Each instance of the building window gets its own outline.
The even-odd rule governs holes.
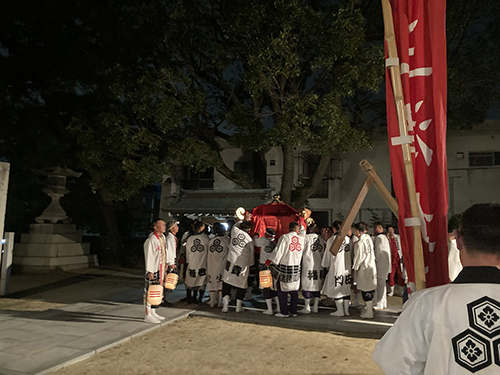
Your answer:
[[[252,173],[251,163],[247,161],[235,161],[234,164],[234,172],[241,174],[245,174],[248,175]]]
[[[329,211],[319,211],[315,209],[313,209],[312,213],[311,217],[312,216],[317,226],[321,228],[327,227],[331,225],[330,216]]]
[[[182,188],[188,190],[214,190],[214,168],[209,168],[204,171],[198,171],[185,167],[184,168],[184,178],[182,184]]]
[[[276,162],[275,160],[270,160],[270,166],[275,166]]]
[[[317,190],[316,190],[315,194],[310,197],[311,198],[328,198],[328,179],[324,178],[320,183]]]
[[[254,177],[253,174],[253,167],[251,162],[247,161],[235,161],[234,164],[234,172],[245,176],[249,181],[253,182]]]
[[[469,152],[469,167],[483,167],[500,166],[500,152]]]

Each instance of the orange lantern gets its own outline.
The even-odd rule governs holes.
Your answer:
[[[161,304],[163,297],[163,286],[161,285],[149,285],[147,299],[148,304],[155,306]]]
[[[167,274],[164,286],[165,286],[165,288],[170,290],[174,290],[178,282],[178,275],[175,273],[172,272]]]
[[[264,288],[271,288],[273,285],[273,281],[272,277],[271,272],[270,270],[262,270],[259,272],[259,276],[261,287]]]

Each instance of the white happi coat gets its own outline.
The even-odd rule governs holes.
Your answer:
[[[293,231],[283,235],[279,239],[276,250],[271,259],[271,263],[274,263],[280,285],[282,291],[287,292],[299,290],[300,284],[300,270],[305,236],[301,236]]]
[[[159,281],[162,286],[165,274],[166,262],[166,243],[165,236],[162,234],[158,236],[153,231],[148,237],[144,244],[145,266],[146,273],[159,273]]]
[[[169,232],[166,238],[166,264],[169,265],[174,265],[175,263],[177,252],[177,239],[175,235]]]
[[[358,289],[366,292],[375,290],[377,286],[377,273],[372,238],[364,232],[356,243],[355,252],[355,256],[352,269],[356,271],[356,280]]]
[[[469,374],[487,375],[500,373],[500,270],[495,267],[465,267],[454,283],[422,290],[413,294],[403,307],[403,311],[393,326],[378,343],[373,354],[374,360],[386,374],[410,375],[427,374],[445,375],[450,374],[456,375]]]
[[[192,288],[202,286],[206,284],[207,266],[207,259],[209,240],[208,236],[203,233],[194,233],[189,236],[186,241],[186,263],[188,264],[186,272],[185,284],[188,288]]]
[[[377,271],[377,277],[380,279],[387,279],[392,270],[391,252],[390,247],[389,240],[385,234],[382,233],[375,236],[373,241],[374,245],[375,259]]]
[[[209,291],[217,291],[222,290],[222,275],[226,261],[229,249],[229,236],[214,236],[209,242],[207,262],[207,274],[208,278],[207,283],[207,287]]]
[[[264,236],[265,237],[259,237],[255,236],[253,242],[254,240],[254,246],[256,247],[260,247],[259,263],[261,266],[265,264],[267,260],[271,258],[276,248],[276,242],[273,240]]]
[[[232,229],[228,255],[224,268],[223,277],[224,282],[238,288],[247,288],[247,283],[250,266],[254,265],[254,244],[249,234],[235,225]]]
[[[302,256],[301,279],[301,287],[303,291],[309,291],[311,292],[320,291],[323,286],[324,278],[324,269],[321,263],[325,249],[325,245],[322,237],[315,233],[305,235],[304,248]]]
[[[330,251],[326,250],[323,256],[321,265],[324,267],[329,269],[326,275],[325,281],[321,293],[326,295],[331,298],[337,299],[343,297],[350,296],[352,280],[351,275],[351,259],[350,238],[346,236],[340,247],[338,254],[335,257]],[[336,234],[327,240],[326,249],[328,249],[332,246],[337,234]]]

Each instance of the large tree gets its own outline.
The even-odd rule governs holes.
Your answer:
[[[117,202],[127,200],[143,187],[160,180],[169,159],[169,145],[174,139],[168,135],[189,113],[190,103],[183,105],[182,97],[168,89],[177,84],[164,64],[155,65],[163,43],[162,23],[163,5],[159,2],[109,1],[105,2],[79,1],[62,3],[54,1],[24,3],[7,1],[0,4],[0,66],[5,73],[0,78],[0,119],[3,124],[0,136],[2,143],[1,155],[12,163],[13,181],[22,184],[30,179],[17,179],[37,169],[62,164],[86,172],[80,181],[86,181],[98,197],[106,225],[101,231],[107,234],[110,253],[116,254],[120,246],[119,230],[115,213]],[[8,221],[19,209],[14,190],[8,206]]]
[[[500,3],[496,0],[447,0],[447,31],[448,105],[448,127],[453,128],[470,128],[474,125],[482,123],[487,117],[489,109],[493,106],[500,107],[500,48]]]
[[[208,100],[203,112],[190,119],[194,138],[213,149],[212,158],[219,172],[246,188],[265,187],[262,181],[250,182],[238,176],[222,161],[214,135],[224,137],[233,145],[259,154],[261,161],[264,153],[272,146],[278,146],[282,149],[284,164],[281,193],[284,202],[300,206],[313,194],[326,173],[332,153],[338,149],[359,148],[368,145],[368,137],[359,116],[350,111],[353,98],[361,93],[377,90],[383,78],[383,55],[381,43],[373,45],[367,42],[365,35],[364,20],[357,0],[327,1],[303,1],[295,0],[279,1],[256,0],[250,1],[191,0],[175,2],[168,7],[169,21],[166,36],[167,43],[176,50],[174,62],[177,70],[197,89],[205,93]],[[309,181],[291,201],[294,187],[294,146],[308,144],[310,152],[319,157],[318,167]],[[193,154],[194,159],[202,154]]]

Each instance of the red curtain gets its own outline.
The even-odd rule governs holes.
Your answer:
[[[252,220],[253,224],[252,233],[252,238],[256,233],[259,237],[263,237],[266,230],[266,228],[273,228],[276,232],[276,242],[281,235],[289,232],[289,224],[293,221],[299,221],[299,214],[295,209],[288,205],[283,203],[271,203],[269,204],[261,205],[255,208],[252,212]]]

